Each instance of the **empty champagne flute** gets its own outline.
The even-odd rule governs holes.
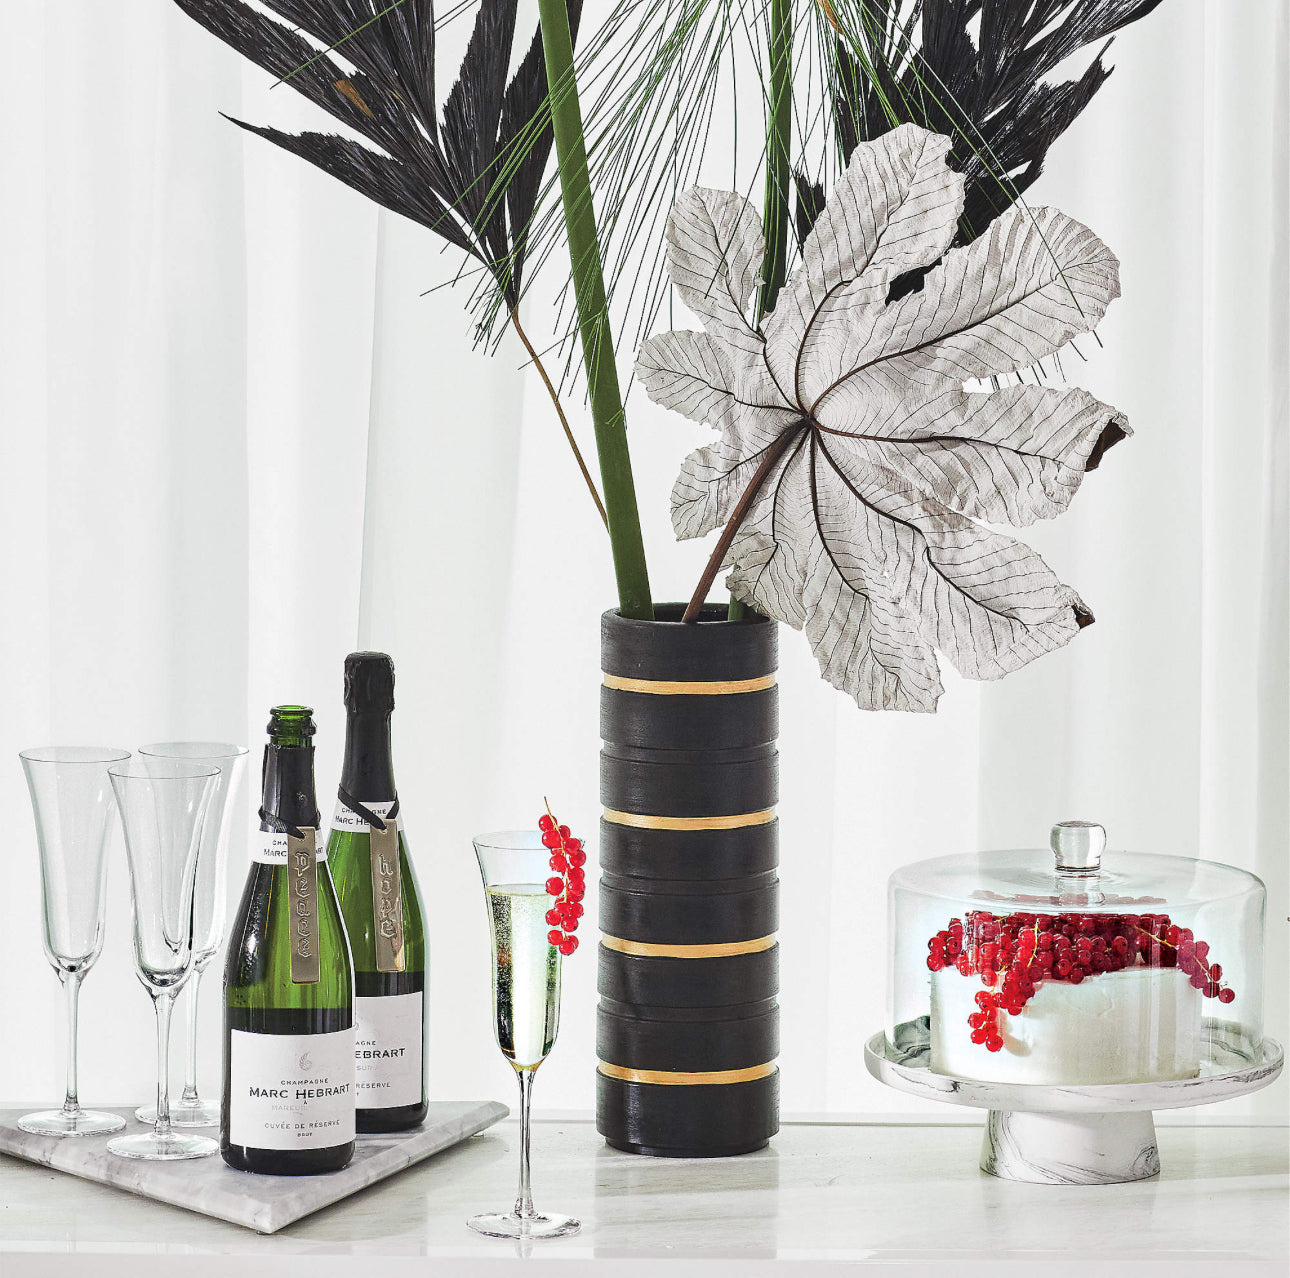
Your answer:
[[[66,1085],[63,1108],[24,1115],[17,1124],[23,1131],[49,1135],[97,1135],[120,1130],[126,1123],[118,1114],[82,1109],[78,1099],[78,1000],[81,983],[102,951],[107,860],[105,853],[113,799],[107,768],[130,759],[130,751],[106,747],[40,747],[19,752],[33,807],[40,859],[45,954],[65,988],[67,1023]]]
[[[569,1216],[538,1213],[533,1206],[530,1179],[531,1092],[535,1072],[553,1046],[558,1029],[560,998],[561,954],[548,940],[549,925],[544,917],[552,902],[545,888],[550,852],[543,846],[539,831],[505,831],[479,836],[473,840],[485,889],[493,952],[492,986],[495,1035],[499,1048],[515,1070],[520,1088],[520,1165],[517,1197],[511,1213],[483,1213],[468,1219],[469,1228],[486,1235],[509,1238],[549,1238],[577,1233],[581,1222]]]
[[[203,973],[223,943],[226,920],[226,890],[229,840],[248,753],[246,746],[216,742],[168,742],[140,746],[138,753],[143,758],[164,758],[185,760],[219,770],[203,824],[194,899],[194,954],[192,975],[185,985],[186,1031],[185,1083],[181,1096],[171,1104],[170,1117],[173,1127],[218,1126],[221,1103],[200,1098],[197,1081],[198,997]],[[136,1109],[137,1120],[154,1125],[157,1114],[154,1104]]]
[[[122,818],[131,883],[136,973],[152,998],[157,1018],[157,1114],[154,1131],[120,1136],[108,1142],[108,1152],[136,1159],[169,1160],[203,1157],[217,1152],[218,1143],[209,1137],[173,1130],[170,1119],[168,1089],[168,1056],[170,1023],[174,1000],[192,973],[194,956],[194,903],[203,821],[219,769],[182,760],[151,758],[110,766],[109,774]]]

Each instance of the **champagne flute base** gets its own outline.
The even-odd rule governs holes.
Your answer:
[[[530,1238],[552,1238],[572,1235],[580,1232],[581,1224],[576,1218],[560,1215],[535,1214],[531,1216],[522,1216],[512,1213],[484,1213],[469,1218],[467,1222],[468,1227],[478,1233],[492,1237],[517,1239]]]
[[[199,1099],[193,1102],[177,1101],[173,1102],[170,1109],[171,1126],[185,1128],[218,1127],[220,1120],[220,1104]],[[157,1116],[156,1105],[138,1107],[135,1112],[135,1118],[140,1122],[150,1125],[155,1124]]]
[[[80,1110],[70,1114],[60,1109],[36,1112],[24,1116],[16,1123],[20,1130],[33,1134],[63,1136],[103,1135],[122,1130],[125,1126],[125,1120],[121,1116],[104,1111]]]
[[[168,1161],[201,1158],[215,1154],[219,1148],[218,1143],[210,1137],[183,1134],[172,1131],[164,1136],[154,1132],[138,1133],[116,1138],[107,1143],[108,1152],[122,1157],[153,1161]]]

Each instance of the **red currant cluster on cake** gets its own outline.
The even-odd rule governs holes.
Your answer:
[[[582,903],[585,893],[585,869],[586,855],[580,839],[572,836],[568,826],[559,824],[548,807],[538,823],[543,845],[551,851],[549,865],[554,874],[545,882],[546,890],[556,901],[544,916],[551,929],[547,940],[564,955],[570,955],[578,948],[578,939],[573,934],[584,911]]]
[[[969,911],[963,920],[956,918],[929,940],[927,966],[933,973],[952,966],[963,976],[978,976],[984,988],[974,996],[978,1010],[968,1016],[971,1041],[997,1053],[1004,1046],[998,1020],[1001,1011],[1018,1016],[1041,982],[1051,980],[1077,985],[1089,977],[1134,966],[1179,969],[1202,994],[1226,1004],[1236,998],[1232,987],[1221,985],[1222,966],[1209,961],[1208,943],[1196,940],[1191,929],[1173,924],[1165,914],[1037,914],[1023,912],[1002,916],[983,911]]]

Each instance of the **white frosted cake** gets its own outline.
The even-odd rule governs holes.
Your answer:
[[[1003,1048],[993,1052],[971,1041],[968,1019],[976,1010],[975,996],[984,988],[977,978],[963,976],[951,966],[931,973],[931,1070],[970,1079],[1033,1084],[1119,1084],[1194,1077],[1199,1073],[1201,994],[1179,969],[1136,966],[1098,974],[1077,984],[1052,980],[1043,980],[1017,1016],[999,1011],[998,1026]]]

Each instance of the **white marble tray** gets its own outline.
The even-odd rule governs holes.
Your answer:
[[[17,1120],[31,1109],[0,1109],[0,1152],[268,1234],[430,1157],[483,1130],[509,1114],[507,1107],[497,1102],[477,1102],[432,1102],[423,1125],[410,1133],[358,1135],[355,1157],[343,1171],[318,1176],[282,1177],[249,1174],[230,1169],[217,1154],[205,1159],[152,1163],[121,1158],[105,1151],[109,1136],[55,1137],[30,1134],[17,1129]],[[131,1126],[138,1127],[131,1108],[117,1108]]]

